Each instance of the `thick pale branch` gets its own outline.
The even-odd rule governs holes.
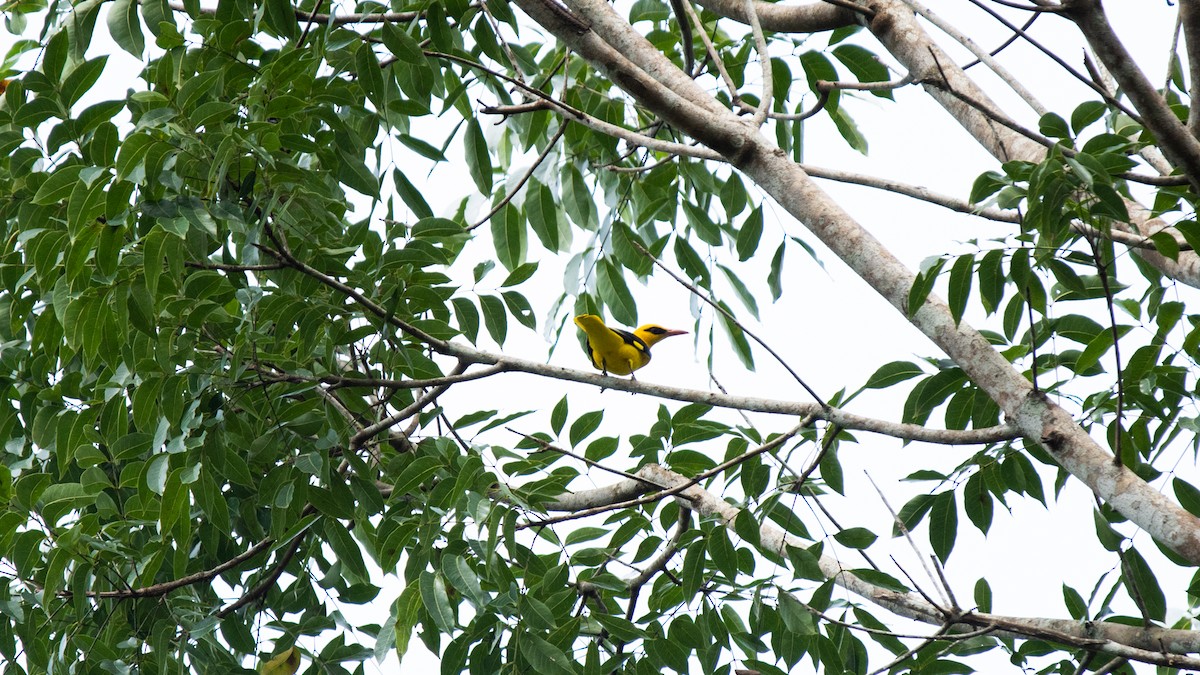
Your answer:
[[[1005,425],[969,430],[937,429],[861,416],[838,408],[822,408],[819,404],[753,397],[733,396],[716,392],[697,390],[651,383],[643,380],[624,379],[517,358],[505,355],[477,351],[455,343],[450,343],[456,356],[463,359],[499,366],[508,371],[528,373],[563,380],[598,385],[606,389],[648,394],[660,398],[753,412],[802,416],[809,415],[838,425],[847,430],[867,431],[909,440],[948,445],[997,443],[1017,438],[1020,434],[1015,428]]]
[[[1188,91],[1191,101],[1191,105],[1187,122],[1189,130],[1194,137],[1200,137],[1200,104],[1200,6],[1195,2],[1180,2],[1179,7],[1179,19],[1184,39],[1188,68]]]
[[[904,0],[906,4],[910,5],[917,13],[968,49],[978,60],[989,68],[1040,116],[1049,111],[1024,85],[985,50],[980,47],[975,41],[916,0]]]
[[[834,408],[824,408],[818,404],[734,396],[713,392],[650,384],[639,380],[627,380],[478,350],[456,342],[437,339],[401,320],[357,290],[295,258],[290,252],[277,251],[264,247],[267,252],[288,262],[289,266],[317,280],[353,300],[365,311],[382,319],[441,354],[459,359],[460,364],[486,364],[497,370],[523,372],[557,379],[598,385],[604,388],[648,394],[669,399],[749,411],[803,416],[808,415],[834,423],[846,429],[868,431],[910,440],[949,445],[994,443],[1014,439],[1019,435],[1015,428],[1005,425],[973,430],[932,429],[912,424],[898,423],[865,417]],[[440,381],[439,392],[453,383],[470,379],[457,372]]]
[[[1065,644],[1102,651],[1149,663],[1195,668],[1200,666],[1200,660],[1179,655],[1200,652],[1200,632],[1150,627],[1146,628],[1110,623],[1029,617],[1017,617],[971,612],[958,616],[953,628],[959,631],[994,626],[993,636],[1047,639]],[[740,510],[701,487],[685,476],[653,464],[639,469],[637,481],[629,478],[614,485],[564,495],[547,506],[552,510],[578,510],[582,508],[598,508],[657,490],[659,486],[678,488],[686,485],[675,497],[684,505],[703,516],[718,517],[731,529]],[[946,621],[943,611],[915,593],[903,593],[871,584],[848,571],[832,555],[824,554],[818,560],[822,574],[844,588],[900,616],[934,625],[941,625]],[[777,555],[785,555],[787,547],[808,548],[809,544],[764,521],[759,528],[761,548]]]
[[[825,31],[861,23],[861,13],[848,8],[822,2],[800,5],[777,4],[757,1],[754,7],[763,28],[773,32],[792,33],[805,33]],[[749,17],[743,0],[705,0],[699,4],[716,13],[743,23],[749,23]]]
[[[926,89],[968,133],[1001,162],[1016,159],[1037,163],[1045,159],[1045,149],[1016,131],[996,122],[995,119],[1008,119],[969,77],[940,50],[908,9],[897,0],[871,0],[877,16],[868,26],[891,54],[913,74],[926,78],[933,72],[944,78],[940,86],[926,85]],[[1200,260],[1195,253],[1183,252],[1176,261],[1160,255],[1154,250],[1138,248],[1134,252],[1168,276],[1194,287],[1200,287]],[[1146,210],[1133,200],[1124,200],[1133,222],[1142,233],[1148,231],[1146,220],[1134,214],[1146,214]],[[1128,229],[1118,222],[1116,229]]]
[[[1163,153],[1172,164],[1183,169],[1191,181],[1193,189],[1200,193],[1200,141],[1188,131],[1186,127],[1171,110],[1163,97],[1140,69],[1111,26],[1099,0],[1072,0],[1064,5],[1064,14],[1074,21],[1096,55],[1113,76],[1133,105],[1143,117],[1143,122],[1158,140]]]
[[[915,276],[896,257],[817,186],[784,152],[730,112],[713,113],[710,106],[680,106],[668,111],[691,136],[723,154],[806,227],[962,368],[1000,407],[1028,439],[1045,444],[1057,462],[1127,518],[1188,560],[1200,564],[1200,520],[1173,502],[1125,467],[1119,465],[1063,409],[1038,392],[979,332],[965,322],[956,322],[947,304],[932,294],[919,309],[906,307]],[[625,22],[605,21],[605,41],[623,45],[623,53],[637,52],[637,64],[658,74],[658,83],[684,79],[689,87],[696,85]],[[894,0],[875,0],[871,29],[892,45],[925,40],[912,18],[911,11]],[[953,96],[943,104],[965,118],[977,117],[987,130],[980,141],[1011,158],[1037,156],[1039,146],[999,128],[977,111]],[[561,29],[554,33],[590,62],[605,68],[615,82],[653,111],[659,113],[665,96],[642,97],[642,90],[626,88],[624,84],[639,74],[611,74],[609,57],[591,41]],[[976,88],[961,71],[942,71],[932,46],[925,43],[924,56],[907,65],[910,72],[927,77],[940,75],[948,86]],[[597,19],[613,12],[603,0],[571,0],[572,9],[596,25]],[[520,7],[537,6],[529,0],[517,0]],[[690,91],[679,98],[692,101]],[[665,73],[672,68],[679,78]]]

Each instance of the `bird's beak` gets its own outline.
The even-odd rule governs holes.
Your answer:
[[[682,330],[669,329],[662,335],[665,337],[688,334],[688,331]]]

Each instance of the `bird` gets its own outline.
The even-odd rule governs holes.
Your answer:
[[[684,334],[688,331],[670,329],[654,324],[645,324],[631,332],[626,330],[607,326],[599,316],[588,314],[575,316],[574,322],[587,336],[586,353],[594,366],[606,375],[630,375],[632,380],[637,378],[632,373],[648,364],[651,359],[650,349],[658,342],[668,337]]]

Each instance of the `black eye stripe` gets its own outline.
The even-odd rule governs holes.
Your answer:
[[[666,333],[666,329],[660,327],[655,326],[646,330],[649,332],[658,335]]]

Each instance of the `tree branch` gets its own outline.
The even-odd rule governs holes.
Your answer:
[[[1200,652],[1200,631],[1140,627],[1113,623],[1008,616],[967,611],[952,622],[952,630],[957,632],[984,629],[999,637],[1048,640],[1076,647],[1100,651],[1144,662],[1180,668],[1200,668],[1200,659],[1181,655]],[[673,486],[677,490],[676,499],[702,516],[718,517],[731,529],[740,510],[716,495],[708,492],[688,478],[653,463],[638,471],[639,481],[626,480],[617,485],[575,493],[568,498],[552,504],[552,508],[567,504],[574,506],[594,498],[596,506],[601,506],[613,495],[645,494],[649,489],[644,481]],[[829,554],[822,554],[817,561],[822,573],[836,584],[900,616],[940,627],[945,621],[940,610],[916,594],[897,592],[865,581],[842,567],[841,563]],[[807,543],[764,521],[759,527],[761,549],[776,555],[785,555],[787,547],[808,548]]]
[[[244,552],[212,568],[176,579],[143,587],[111,591],[91,591],[83,593],[86,597],[99,598],[128,599],[163,596],[177,589],[196,584],[208,582],[219,575],[251,559],[271,546],[276,541],[270,537],[255,544]],[[74,596],[72,591],[64,590],[57,593],[58,597],[69,599]]]
[[[1103,10],[1099,0],[1071,0],[1063,3],[1064,14],[1076,24],[1096,55],[1114,77],[1133,105],[1141,114],[1143,123],[1159,141],[1164,154],[1171,163],[1181,168],[1191,181],[1192,189],[1200,195],[1200,143],[1170,109],[1166,102],[1137,66],[1135,61],[1117,37]]]
[[[1191,103],[1187,123],[1188,130],[1195,137],[1200,137],[1200,78],[1200,9],[1195,2],[1180,2],[1179,7],[1179,21],[1183,34],[1188,66],[1188,93]]]
[[[1028,380],[973,327],[955,319],[946,303],[931,293],[920,308],[906,306],[915,275],[824,192],[776,146],[730,112],[711,113],[711,106],[690,105],[698,88],[627,23],[608,19],[617,15],[603,0],[571,0],[571,8],[604,33],[609,45],[621,45],[623,54],[632,54],[642,72],[656,74],[653,83],[636,73],[612,72],[612,55],[589,37],[546,26],[588,61],[606,70],[617,85],[709,147],[721,153],[815,235],[944,352],[982,389],[1030,440],[1044,444],[1058,463],[1134,523],[1190,562],[1200,563],[1200,519],[1180,507],[1130,470],[1112,465],[1110,457],[1063,409],[1032,388]],[[872,0],[872,31],[885,34],[888,45],[907,51],[916,43],[911,32],[896,34],[901,24],[913,24],[912,12],[895,0]],[[990,121],[958,100],[943,105],[959,107],[964,119],[979,116],[989,125],[987,146],[1015,156],[1041,152],[1027,140],[999,134]],[[931,52],[908,66],[911,73],[931,75],[938,70],[933,45],[921,45]],[[953,88],[977,90],[961,71],[950,71],[947,79]],[[682,89],[674,96],[667,96],[654,85],[676,84]],[[529,0],[518,0],[518,5],[530,12],[537,6]]]
[[[1040,116],[1045,115],[1048,110],[1025,86],[985,50],[980,47],[968,36],[960,31],[953,25],[946,21],[916,0],[903,0],[920,15],[962,45],[1007,85]]]
[[[294,7],[293,12],[298,20],[326,24],[341,25],[359,23],[393,23],[408,22],[422,17],[424,12],[391,12],[333,15],[318,13],[309,13]],[[169,8],[176,12],[187,13],[186,6],[181,2],[169,2]],[[203,15],[216,15],[217,9],[201,8],[198,12]]]

